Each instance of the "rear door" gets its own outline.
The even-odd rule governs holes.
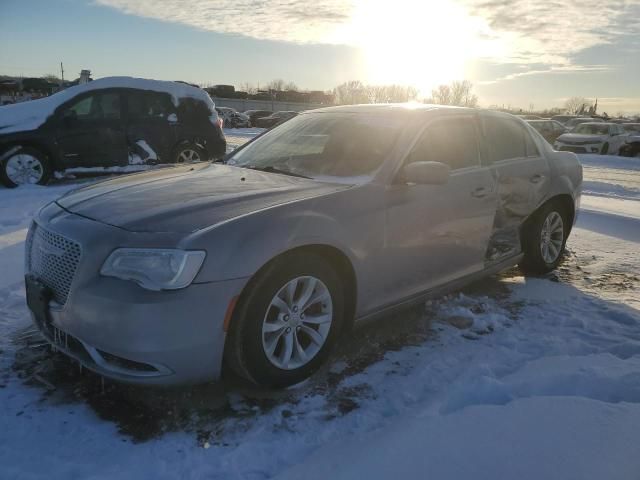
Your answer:
[[[122,96],[120,92],[115,90],[105,90],[92,92],[79,96],[61,107],[56,114],[56,138],[65,167],[83,167],[121,165],[127,163],[127,145],[122,107]]]
[[[450,165],[451,175],[446,185],[414,185],[399,181],[388,187],[386,194],[386,228],[383,267],[380,271],[385,273],[377,296],[381,304],[393,302],[433,288],[482,269],[495,212],[496,202],[494,183],[490,169],[481,165],[477,121],[475,113],[436,118],[426,126],[407,158],[405,164],[415,161],[436,161]]]
[[[130,152],[130,163],[166,163],[171,161],[172,151],[177,141],[177,131],[178,125],[177,121],[172,121],[175,117],[175,109],[169,94],[165,93],[139,90],[130,90],[126,91],[127,119],[126,131]]]
[[[525,219],[539,206],[550,188],[550,168],[546,160],[540,153],[529,132],[520,121],[505,115],[487,113],[481,114],[484,141],[483,164],[490,168],[496,183],[498,199],[497,209],[486,257],[487,264],[493,264],[521,252],[520,228]]]

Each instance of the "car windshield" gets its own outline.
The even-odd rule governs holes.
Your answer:
[[[623,125],[623,127],[627,132],[640,132],[640,124],[627,124]]]
[[[402,127],[402,122],[393,119],[369,115],[342,113],[317,113],[297,116],[275,129],[260,137],[227,159],[228,164],[243,167],[320,179],[324,177],[354,177],[370,175],[379,168],[393,147]]]
[[[579,125],[574,129],[573,133],[582,134],[588,134],[603,135],[609,133],[609,129],[608,125],[590,124],[586,124],[584,123]]]

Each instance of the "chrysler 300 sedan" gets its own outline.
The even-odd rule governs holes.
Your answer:
[[[513,116],[493,112],[447,107],[378,105],[327,108],[300,115],[250,142],[227,157],[224,164],[190,165],[122,177],[80,188],[45,206],[35,217],[26,242],[26,281],[28,305],[39,328],[55,347],[101,375],[128,382],[163,385],[217,379],[227,366],[255,383],[270,386],[283,386],[299,382],[323,364],[338,338],[351,335],[353,323],[458,287],[518,263],[528,272],[542,273],[556,268],[577,214],[583,170],[572,152],[555,152],[533,128]]]

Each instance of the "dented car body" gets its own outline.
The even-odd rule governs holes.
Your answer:
[[[527,222],[548,205],[557,205],[565,220],[564,235],[568,235],[579,208],[582,169],[574,153],[553,151],[546,141],[526,123],[507,114],[450,107],[408,107],[384,105],[329,108],[303,114],[254,140],[227,158],[227,165],[182,167],[119,178],[76,190],[43,208],[36,217],[27,241],[28,292],[50,292],[46,300],[29,303],[39,326],[58,348],[104,376],[136,383],[164,384],[210,380],[220,377],[229,332],[233,330],[239,304],[247,300],[247,291],[258,287],[257,278],[292,252],[320,256],[336,269],[344,294],[345,316],[359,320],[454,288],[522,261],[527,239]],[[138,278],[110,274],[110,256],[120,249],[174,250],[205,253],[189,284],[174,288],[151,288]],[[38,251],[38,245],[53,244],[61,248],[59,260],[44,261],[50,253]],[[345,161],[326,167],[336,157],[358,160],[354,167],[345,167]],[[348,131],[360,121],[366,129]],[[64,269],[63,277],[47,270]],[[426,178],[414,172],[424,167]]]

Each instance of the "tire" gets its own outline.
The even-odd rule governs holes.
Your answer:
[[[603,155],[607,154],[609,149],[609,144],[607,143],[605,143],[602,148],[600,154]]]
[[[556,204],[552,202],[546,204],[534,213],[522,230],[524,258],[519,265],[525,273],[540,274],[545,274],[555,269],[561,261],[570,227],[568,216],[565,211]]]
[[[208,156],[205,150],[192,142],[182,142],[174,149],[172,157],[172,163],[188,163],[208,160]]]
[[[258,385],[266,387],[284,387],[298,383],[312,375],[324,362],[336,343],[344,323],[344,301],[342,283],[336,271],[320,256],[300,252],[291,254],[265,267],[249,284],[242,295],[233,315],[231,329],[225,348],[225,363],[241,376]],[[287,300],[288,294],[287,286],[297,279],[293,302]],[[273,305],[276,297],[284,303],[287,309]],[[306,308],[301,305],[308,294],[312,298]],[[296,301],[301,304],[296,311]],[[308,330],[315,330],[313,336]]]
[[[0,180],[7,188],[14,188],[23,184],[31,184],[46,185],[52,177],[52,171],[51,164],[47,156],[41,151],[32,147],[20,147],[15,151],[1,161],[0,168]]]

